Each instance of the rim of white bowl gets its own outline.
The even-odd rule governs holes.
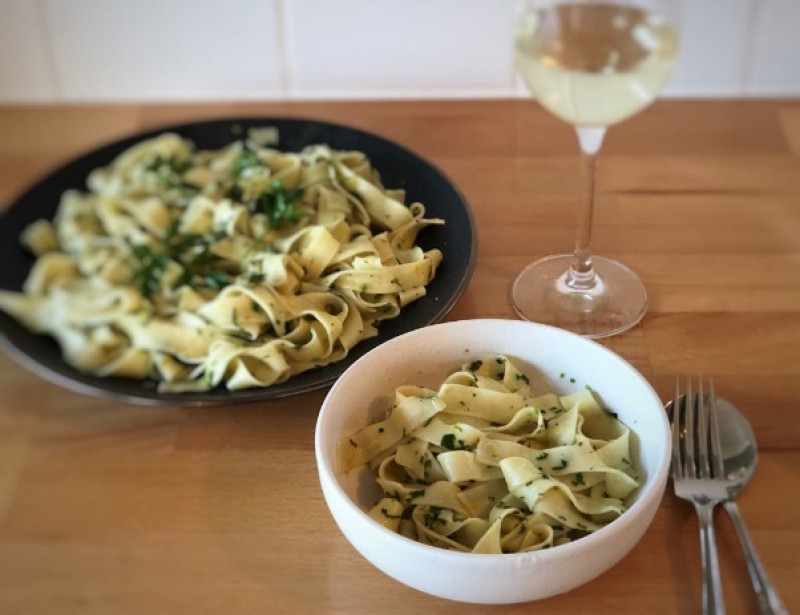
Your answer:
[[[399,335],[374,348],[356,361],[338,378],[325,397],[315,426],[315,454],[320,478],[326,479],[328,486],[350,511],[354,512],[392,543],[396,543],[399,548],[421,549],[422,553],[447,559],[462,560],[466,558],[473,560],[490,561],[494,559],[501,561],[523,560],[532,558],[545,560],[569,555],[570,551],[583,550],[601,541],[612,539],[613,535],[625,532],[634,522],[635,514],[628,514],[644,508],[663,497],[663,489],[658,486],[666,484],[670,465],[671,435],[669,423],[666,412],[662,412],[656,424],[660,426],[665,440],[665,446],[654,472],[646,480],[635,502],[619,517],[599,530],[577,540],[551,548],[518,553],[484,554],[456,551],[425,544],[403,536],[383,526],[368,515],[342,488],[337,478],[337,473],[326,463],[322,450],[322,435],[329,413],[330,401],[362,363],[368,362],[373,355],[385,352],[393,346],[404,343],[407,338],[424,335],[434,329],[455,328],[469,326],[518,326],[525,328],[546,330],[579,340],[595,348],[609,358],[626,366],[651,395],[657,406],[663,410],[663,403],[650,383],[632,364],[616,353],[596,342],[569,331],[540,323],[509,319],[464,319],[435,324]]]

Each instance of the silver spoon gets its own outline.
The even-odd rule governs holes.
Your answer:
[[[729,499],[722,504],[733,524],[743,552],[753,587],[757,597],[759,612],[763,615],[788,614],[759,557],[743,521],[734,498],[742,490],[753,474],[757,463],[757,447],[754,433],[747,419],[738,409],[725,399],[717,397],[716,403],[725,476],[733,483],[729,489]]]

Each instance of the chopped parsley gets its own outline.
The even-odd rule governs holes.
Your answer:
[[[163,156],[159,154],[144,168],[149,171],[153,172],[160,175],[173,174],[184,174],[192,165],[190,160],[179,160],[174,156]]]
[[[277,228],[287,223],[296,223],[309,214],[295,207],[298,201],[302,198],[304,187],[286,188],[281,179],[275,179],[268,190],[257,196],[253,202],[248,205],[253,213],[265,213],[271,228]]]
[[[256,285],[261,284],[265,281],[266,277],[264,273],[257,272],[253,272],[246,275],[245,280],[247,285]]]
[[[421,489],[419,490],[408,491],[407,503],[417,498],[421,497],[425,495],[425,489]]]
[[[154,174],[158,179],[159,183],[163,185],[166,189],[177,189],[181,196],[191,197],[199,191],[198,187],[183,180],[182,175],[191,168],[192,164],[190,160],[180,160],[173,156],[163,156],[158,154],[144,169]]]
[[[257,154],[245,145],[234,163],[232,169],[234,173],[237,177],[241,177],[244,173],[246,171],[250,169],[262,166]]]
[[[443,523],[444,521],[440,519],[442,508],[437,506],[430,506],[426,512],[424,522],[427,528],[432,528],[434,524],[438,522]]]
[[[446,434],[441,438],[440,445],[444,448],[448,450],[456,450],[457,446],[456,445],[456,435],[452,434]]]
[[[220,289],[228,284],[228,274],[214,267],[221,258],[211,251],[211,246],[220,238],[216,235],[202,235],[194,233],[182,234],[178,233],[178,220],[173,220],[167,229],[163,241],[155,245],[132,245],[132,253],[137,261],[131,281],[138,286],[144,296],[149,296],[159,289],[162,277],[170,261],[177,263],[183,269],[174,286],[179,287],[186,284],[193,285],[203,285],[215,289]]]

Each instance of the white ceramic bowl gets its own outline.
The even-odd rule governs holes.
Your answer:
[[[359,359],[339,378],[326,397],[318,419],[315,438],[316,457],[323,493],[334,519],[348,540],[368,561],[393,578],[423,592],[450,599],[478,603],[513,603],[539,599],[566,592],[600,575],[624,557],[644,534],[659,506],[667,480],[669,464],[670,432],[666,414],[655,391],[629,363],[599,344],[560,329],[522,321],[486,319],[451,322],[416,330],[388,341]],[[378,498],[379,490],[367,468],[344,475],[336,472],[336,442],[369,423],[369,408],[377,398],[388,396],[399,384],[415,384],[437,389],[446,376],[467,361],[500,353],[515,361],[544,390],[564,394],[590,385],[633,431],[632,456],[643,483],[626,512],[606,527],[574,542],[537,552],[510,554],[475,554],[456,552],[417,543],[383,527],[364,513]]]

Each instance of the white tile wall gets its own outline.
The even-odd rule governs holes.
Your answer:
[[[508,96],[513,88],[513,72],[510,37],[516,11],[514,2],[493,0],[411,0],[393,2],[361,0],[303,0],[286,2],[286,35],[288,64],[293,97],[305,98],[362,96],[398,97],[431,96]]]
[[[63,98],[67,100],[146,100],[159,99],[284,97],[285,93],[281,35],[277,0],[43,0],[55,64],[61,80]]]
[[[511,33],[518,0],[0,0],[0,103],[151,100],[461,97],[528,96],[512,72]],[[800,23],[800,0],[683,0],[682,51],[667,96],[800,96],[800,40],[795,24]]]
[[[684,0],[682,7],[679,56],[674,72],[665,91],[665,95],[680,96],[735,96],[743,93],[746,80],[746,73],[751,47],[753,0]]]
[[[29,0],[0,0],[0,101],[13,100],[44,101],[53,100],[57,94],[56,77],[44,27],[42,7],[38,2]]]
[[[758,7],[754,25],[753,54],[745,85],[747,93],[773,95],[798,95],[800,91],[800,33],[798,29],[800,22],[800,0],[756,0]]]

